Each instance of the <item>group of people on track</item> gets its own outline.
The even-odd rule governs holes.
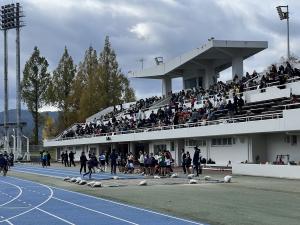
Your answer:
[[[66,152],[62,152],[61,155],[61,161],[64,166],[65,164],[65,167],[71,167],[73,164],[74,168],[76,166],[75,161],[74,162],[76,151],[75,153],[72,151],[71,150],[68,154],[68,151],[64,151]]]

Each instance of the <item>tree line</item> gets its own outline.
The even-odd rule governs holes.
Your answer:
[[[122,73],[117,61],[115,52],[111,45],[108,35],[106,36],[104,46],[99,55],[95,49],[91,46],[86,50],[83,60],[76,66],[66,47],[56,69],[51,74],[48,70],[49,65],[47,59],[41,55],[38,47],[35,47],[33,53],[26,63],[23,73],[23,80],[21,86],[21,93],[22,99],[31,113],[34,121],[33,140],[34,145],[39,143],[39,126],[44,123],[43,137],[47,138],[56,135],[71,125],[76,122],[84,122],[86,118],[94,114],[107,107],[116,105],[127,102],[135,101],[135,94],[127,77]],[[59,111],[58,121],[54,122],[51,117],[41,118],[39,111],[44,105],[49,105],[57,107]]]

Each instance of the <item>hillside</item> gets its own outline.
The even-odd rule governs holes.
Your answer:
[[[31,137],[32,135],[34,124],[33,119],[31,113],[27,110],[22,110],[21,113],[21,122],[25,122],[27,123],[26,127],[23,128],[23,135]],[[9,122],[15,122],[16,120],[16,111],[14,108],[13,110],[9,110],[8,113]],[[48,115],[52,117],[55,120],[57,120],[58,116],[58,112],[42,112],[41,114],[44,116],[48,113]],[[4,112],[0,112],[0,123],[3,123],[4,117]],[[3,134],[3,128],[0,128],[0,138]],[[40,131],[42,130],[41,128]]]

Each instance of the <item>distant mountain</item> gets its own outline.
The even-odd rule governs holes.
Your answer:
[[[21,122],[25,122],[27,123],[26,127],[24,127],[22,131],[25,136],[31,137],[33,132],[34,126],[33,118],[31,114],[28,110],[22,110],[21,113]],[[8,111],[8,121],[11,122],[16,122],[16,110],[14,109]],[[58,118],[58,112],[42,112],[41,115],[44,116],[47,114],[52,117],[56,122]],[[4,112],[0,112],[0,124],[2,124],[4,120]],[[3,127],[0,127],[0,138],[3,134]],[[40,127],[40,134],[41,136],[42,128],[42,127]]]

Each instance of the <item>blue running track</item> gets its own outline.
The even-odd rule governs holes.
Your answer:
[[[40,166],[20,165],[15,165],[17,166],[11,168],[13,171],[27,173],[46,176],[50,177],[59,178],[63,178],[68,176],[71,177],[78,177],[80,176],[79,169],[78,167],[73,169],[74,168],[69,168],[47,167],[43,168]],[[103,180],[112,179],[114,175],[109,174],[111,173],[99,172],[101,173],[93,173],[92,175],[92,179],[101,180]],[[144,176],[133,174],[117,174],[118,177],[122,179],[142,179],[143,177]],[[88,175],[84,178],[88,179]]]
[[[164,225],[183,225],[202,224],[179,218],[156,212],[124,204],[91,196],[70,191],[52,187],[29,181],[11,177],[0,177],[0,224],[33,225],[62,225],[69,224],[88,225],[123,225],[127,224]]]

